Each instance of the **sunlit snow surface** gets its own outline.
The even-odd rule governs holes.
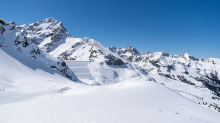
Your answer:
[[[28,122],[37,123],[41,122],[50,123],[71,122],[78,123],[113,123],[117,122],[124,123],[188,123],[214,123],[220,121],[219,113],[206,109],[195,103],[189,100],[169,89],[160,84],[148,81],[133,81],[129,82],[122,82],[117,84],[100,86],[92,86],[81,90],[84,91],[88,94],[86,94],[66,97],[24,102],[12,104],[0,105],[0,121],[4,123],[5,122],[12,122],[21,123]]]

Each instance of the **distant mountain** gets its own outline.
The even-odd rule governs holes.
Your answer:
[[[171,79],[194,85],[203,87],[207,87],[212,90],[216,92],[220,92],[220,59],[209,58],[205,59],[199,59],[195,57],[191,56],[186,53],[187,54],[177,55],[171,55],[167,53],[163,52],[159,52],[153,53],[149,52],[144,54],[141,54],[137,51],[139,54],[135,55],[131,55],[130,51],[125,52],[124,51],[122,55],[121,52],[117,52],[117,51],[122,49],[121,48],[118,49],[117,48],[115,53],[116,53],[122,57],[123,58],[144,68],[147,72],[165,77]],[[128,49],[127,46],[126,48],[122,48],[123,49]],[[132,49],[136,49],[134,48],[129,48]]]
[[[135,56],[133,55],[138,56],[142,54],[140,53],[139,52],[136,48],[135,48],[131,46],[128,46],[124,48],[120,48],[116,49],[115,47],[109,47],[109,51],[110,50],[115,53],[121,56],[121,57],[125,57],[126,58],[130,56]]]

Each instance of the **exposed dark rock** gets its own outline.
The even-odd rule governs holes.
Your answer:
[[[20,38],[20,36],[17,36],[15,41],[14,42],[14,43],[16,46],[21,43]]]
[[[152,60],[149,61],[150,63],[158,68],[162,67],[161,66],[160,61],[158,58],[156,61]]]
[[[8,30],[13,30],[15,28],[14,24],[11,29]]]
[[[183,76],[179,75],[176,76],[180,79],[178,80],[180,80],[185,83],[192,85],[196,85],[195,84],[188,80]]]
[[[120,66],[120,67],[124,65],[125,63],[120,59],[110,54],[107,55],[103,58],[107,59],[105,60],[108,65],[111,65]]]
[[[171,56],[168,54],[169,53],[164,52],[162,52],[162,56],[167,57]]]
[[[66,52],[64,52],[57,57],[58,58],[62,60],[67,60],[68,62],[69,58],[67,58],[71,55]]]
[[[4,27],[1,27],[0,25],[0,33],[2,36],[5,31]]]
[[[24,41],[22,41],[23,48],[24,47],[25,47],[29,45],[26,37],[24,37]]]
[[[1,19],[0,18],[0,22],[2,25],[6,25],[7,22]]]
[[[195,57],[191,56],[189,56],[190,59],[195,61],[199,61],[199,59]]]
[[[160,73],[158,73],[159,75],[164,77],[176,80],[174,75],[170,74]]]
[[[171,65],[167,65],[169,66],[164,66],[166,67],[168,72],[170,73],[172,69],[173,71],[174,69],[175,68]]]

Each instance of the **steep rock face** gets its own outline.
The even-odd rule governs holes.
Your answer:
[[[24,31],[23,32],[19,26],[18,26],[13,22],[7,22],[1,19],[0,20],[0,46],[1,50],[19,61],[23,64],[31,68],[36,69],[38,68],[47,71],[52,71],[59,74],[63,75],[68,78],[77,82],[79,82],[77,78],[68,67],[65,62],[51,57],[50,55],[45,52],[40,50],[34,43],[33,45],[32,39],[27,37]]]

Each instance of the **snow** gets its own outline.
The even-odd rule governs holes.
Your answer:
[[[74,82],[64,77],[57,72],[53,70],[44,63],[40,62],[40,63],[35,62],[35,65],[31,64],[27,64],[27,63],[23,64],[18,60],[12,57],[5,53],[0,49],[0,65],[1,63],[0,70],[0,86],[2,95],[0,100],[0,104],[12,103],[17,102],[34,99],[50,98],[51,96],[55,96],[60,93],[53,92],[55,91],[52,87],[59,85],[67,83],[74,83]],[[72,85],[68,85],[67,87],[71,86]],[[34,63],[33,60],[32,63]]]
[[[84,123],[110,123],[114,122],[129,123],[152,123],[150,122],[159,123],[173,122],[184,123],[216,123],[220,121],[219,114],[210,110],[206,109],[176,93],[160,84],[148,81],[129,81],[116,84],[103,86],[90,86],[90,93],[81,95],[72,96],[60,98],[56,98],[32,101],[17,103],[12,104],[0,105],[0,115],[1,113],[0,121],[14,123],[12,122],[20,123],[27,122],[38,123],[42,122],[53,123],[67,122]],[[95,92],[91,91],[95,90]]]
[[[92,72],[91,74],[89,67],[87,66],[93,62],[84,62],[78,61],[80,62],[74,61],[75,62],[69,61],[66,62],[67,64],[74,73],[81,81],[90,85],[99,85],[99,84],[92,75]]]
[[[82,82],[83,82],[90,85],[97,85],[108,84],[112,84],[120,82],[127,80],[147,80],[149,79],[145,74],[147,73],[142,73],[141,68],[137,68],[139,67],[136,65],[131,64],[127,64],[121,67],[112,65],[109,65],[104,62],[93,62],[67,61],[67,64]],[[134,70],[137,69],[139,70]]]
[[[65,52],[66,49],[71,48],[73,44],[80,42],[82,40],[80,38],[76,38],[70,37],[72,38],[67,38],[66,41],[66,43],[62,44],[55,49],[54,51],[50,52],[50,56],[51,54],[53,57],[57,57],[64,52]]]

